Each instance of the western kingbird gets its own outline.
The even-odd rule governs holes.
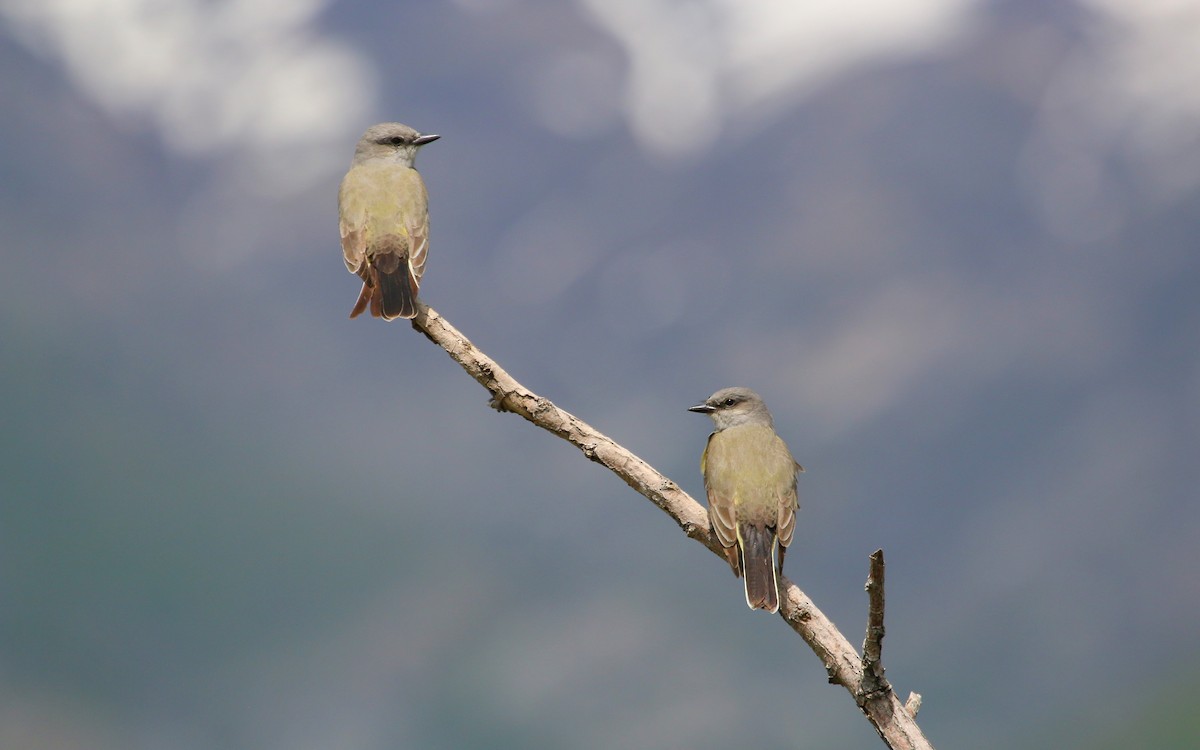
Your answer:
[[[401,123],[384,123],[371,126],[357,143],[351,167],[341,183],[338,199],[341,243],[346,267],[363,279],[362,289],[349,317],[354,318],[369,307],[372,316],[389,320],[415,317],[416,300],[427,257],[429,224],[426,186],[413,166],[417,149],[437,139],[439,135],[423,135]]]
[[[779,607],[777,572],[781,573],[785,551],[793,539],[797,501],[797,473],[804,470],[794,460],[784,441],[775,433],[771,414],[758,394],[744,386],[718,390],[703,403],[690,407],[689,411],[708,414],[715,424],[715,430],[709,437],[701,459],[701,469],[707,494],[710,522],[736,575],[744,578],[746,601],[750,608],[777,612]]]

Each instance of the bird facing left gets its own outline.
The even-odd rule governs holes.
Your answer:
[[[776,434],[772,417],[760,396],[749,388],[733,387],[719,390],[703,402],[688,409],[712,417],[714,427],[701,458],[701,469],[707,494],[710,523],[736,575],[743,577],[746,602],[751,609],[763,609],[774,614],[779,608],[778,575],[782,573],[783,557],[793,538],[797,507],[797,473],[804,470],[795,461],[783,440]]]

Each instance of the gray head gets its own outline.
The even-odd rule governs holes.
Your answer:
[[[393,161],[412,168],[417,150],[424,145],[438,139],[439,135],[423,135],[409,126],[399,123],[381,123],[372,126],[367,130],[357,143],[353,160],[355,165],[368,161],[384,160]]]
[[[743,387],[730,387],[718,391],[700,404],[690,407],[689,411],[707,414],[712,418],[717,431],[746,424],[773,426],[772,418],[765,404],[759,395],[751,389]]]

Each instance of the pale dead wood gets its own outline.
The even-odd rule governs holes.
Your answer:
[[[703,544],[725,562],[724,550],[711,532],[706,510],[671,480],[656,469],[586,423],[521,385],[434,310],[420,302],[412,326],[440,347],[491,394],[491,406],[497,410],[512,412],[576,446],[588,458],[606,467],[672,518],[687,536]],[[806,595],[786,577],[780,577],[781,600],[780,615],[795,630],[823,662],[830,682],[845,686],[886,744],[894,750],[933,750],[915,721],[915,707],[908,711],[882,677],[879,640],[883,637],[882,551],[872,555],[872,576],[878,554],[878,634],[874,642],[874,660],[869,664]],[[875,622],[875,595],[871,596],[866,652],[872,637],[870,623]],[[863,679],[866,672],[878,669],[878,679]]]
[[[920,693],[910,692],[910,693],[905,703],[905,709],[914,717],[916,716],[921,706],[923,700]]]

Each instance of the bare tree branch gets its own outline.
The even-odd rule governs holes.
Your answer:
[[[870,557],[870,568],[865,587],[869,598],[867,626],[862,655],[863,679],[856,699],[861,703],[884,691],[890,691],[891,687],[884,676],[884,669],[881,662],[882,654],[882,640],[885,634],[884,619],[885,598],[884,587],[885,566],[882,549],[877,549]]]
[[[905,708],[914,718],[917,714],[922,704],[922,694],[911,691],[905,703]]]
[[[675,483],[641,459],[583,421],[521,385],[434,310],[419,302],[417,315],[412,321],[413,327],[442,348],[491,394],[491,405],[498,410],[512,412],[576,446],[589,459],[603,465],[670,516],[689,537],[701,543],[725,562],[724,550],[711,532],[706,511]],[[934,750],[915,722],[915,711],[907,711],[890,688],[864,691],[864,661],[837,628],[795,584],[781,576],[781,615],[824,663],[830,682],[844,686],[851,694],[885,743],[893,750]],[[879,556],[879,638],[882,638],[882,552],[875,553]]]

